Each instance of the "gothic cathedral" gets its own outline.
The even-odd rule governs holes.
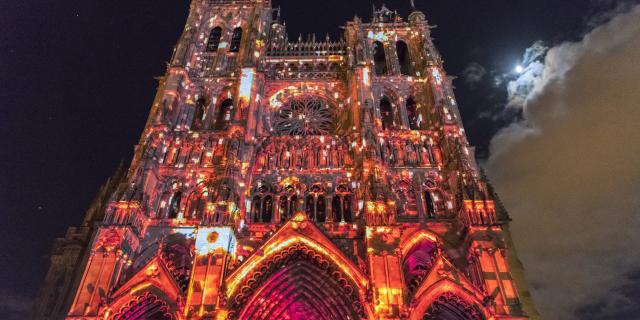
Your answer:
[[[475,163],[473,147],[468,144],[452,88],[452,78],[446,75],[424,14],[414,9],[406,18],[382,6],[366,21],[357,17],[345,24],[341,40],[312,37],[289,39],[279,11],[267,0],[192,0],[186,26],[158,90],[130,167],[116,173],[102,189],[81,226],[70,229],[55,245],[49,269],[34,310],[37,319],[255,319],[332,320],[391,319],[476,320],[537,318],[509,234],[507,214]]]

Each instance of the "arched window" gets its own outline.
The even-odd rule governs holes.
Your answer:
[[[176,219],[178,216],[180,209],[180,205],[182,196],[182,192],[180,191],[176,191],[172,196],[169,202],[169,208],[167,218],[172,219]]]
[[[219,27],[215,27],[210,32],[206,47],[206,52],[213,52],[217,51],[218,48],[220,43],[222,31],[223,30]]]
[[[343,217],[345,222],[353,222],[352,215],[352,211],[351,206],[352,208],[351,196],[347,195],[343,197],[342,201]]]
[[[272,222],[273,212],[273,200],[271,196],[267,195],[263,200],[261,215],[261,221],[265,223],[268,223]]]
[[[343,221],[342,206],[341,196],[335,196],[332,201],[332,210],[334,222],[339,222]]]
[[[279,218],[283,221],[287,220],[295,214],[297,209],[297,197],[294,193],[294,195],[288,196],[282,196],[280,202],[280,208],[281,218]]]
[[[325,197],[321,195],[316,198],[316,216],[315,221],[320,223],[324,223],[326,220],[326,202]]]
[[[380,104],[380,109],[382,120],[382,129],[384,130],[388,130],[392,128],[393,126],[393,117],[394,119],[393,111],[391,103],[387,97],[386,96],[381,99]]]
[[[352,207],[352,203],[351,196],[347,187],[343,185],[339,185],[333,198],[332,202],[333,222],[346,222],[348,223],[353,222]]]
[[[195,130],[199,130],[203,128],[204,115],[205,111],[206,103],[206,99],[203,97],[201,97],[197,99],[195,106],[195,110],[193,120],[192,129]]]
[[[294,215],[298,209],[297,206],[297,201],[296,188],[292,185],[285,185],[282,193],[280,196],[279,209],[280,217],[280,221],[286,221]]]
[[[316,222],[320,223],[324,223],[326,220],[326,200],[324,195],[316,195],[310,194],[306,196],[306,202],[305,211],[308,217]]]
[[[207,200],[203,193],[199,191],[195,191],[197,192],[192,193],[188,202],[188,208],[185,214],[186,218],[191,219],[195,219],[203,217],[203,213],[205,212],[206,208],[206,204]]]
[[[230,52],[238,52],[240,48],[242,37],[242,32],[243,32],[242,28],[238,27],[233,30],[233,32],[229,49]]]
[[[251,211],[252,221],[255,222],[260,222],[262,207],[262,200],[259,195],[258,197],[257,195],[253,198]]]
[[[428,218],[435,218],[437,215],[437,211],[436,206],[434,202],[433,196],[431,191],[427,190],[426,192],[425,190],[425,201],[427,213]]]
[[[419,129],[418,120],[418,116],[417,111],[416,104],[415,100],[411,97],[410,96],[407,100],[406,104],[406,108],[409,124],[410,129],[413,130],[417,130]]]
[[[387,74],[387,67],[385,50],[383,42],[378,41],[373,42],[373,54],[375,69],[375,74],[379,76]]]
[[[404,41],[400,40],[396,42],[396,50],[401,74],[404,75],[410,75],[410,62],[409,51],[407,45]]]
[[[218,131],[225,130],[227,126],[231,119],[231,114],[233,105],[233,101],[230,99],[225,99],[221,104],[219,108],[217,113],[215,127],[214,129]]]

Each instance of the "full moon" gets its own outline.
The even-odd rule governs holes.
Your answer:
[[[524,71],[524,67],[521,65],[517,65],[515,68],[515,72],[519,74],[523,73]]]

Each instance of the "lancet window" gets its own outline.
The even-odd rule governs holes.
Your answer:
[[[222,33],[222,29],[219,27],[214,27],[210,32],[207,43],[206,48],[206,52],[213,52],[217,51],[218,48],[220,43]]]
[[[409,97],[406,102],[406,108],[409,125],[410,129],[413,130],[418,130],[419,128],[419,122],[416,103],[413,97]]]
[[[251,211],[252,221],[256,223],[271,223],[273,218],[274,203],[273,196],[269,188],[265,185],[261,184],[257,189],[257,194],[253,198]]]
[[[323,190],[321,186],[316,184],[311,187],[310,191],[307,195],[305,200],[306,204],[305,211],[308,217],[315,221],[319,223],[324,223],[326,220],[326,199]]]
[[[238,27],[233,30],[233,32],[229,49],[230,52],[238,52],[240,48],[242,37],[243,30],[239,27]]]
[[[410,64],[411,64],[408,47],[406,43],[404,41],[400,40],[396,42],[396,51],[400,68],[400,71],[402,75],[410,75]]]
[[[345,184],[341,184],[336,188],[336,192],[333,198],[332,202],[332,206],[333,222],[353,222],[352,203],[352,196],[350,191]]]
[[[298,201],[296,190],[294,186],[290,185],[286,185],[283,190],[283,192],[280,196],[279,208],[280,218],[281,221],[286,221],[290,218],[296,213],[297,209],[297,199]]]
[[[380,101],[380,110],[382,121],[382,129],[384,130],[388,130],[392,129],[394,122],[394,115],[392,105],[389,99],[385,95]]]
[[[436,184],[433,180],[429,179],[424,183],[424,190],[423,194],[424,200],[424,205],[426,216],[431,219],[436,218],[441,215],[445,212],[444,201],[445,200],[441,191],[436,188]]]
[[[437,208],[434,199],[434,192],[430,190],[426,190],[424,194],[425,202],[425,208],[427,213],[427,217],[430,218],[436,218],[437,216]]]
[[[178,217],[180,210],[180,205],[182,198],[182,191],[178,190],[171,194],[170,199],[169,197],[168,205],[167,218],[170,219],[174,219]]]
[[[206,104],[206,98],[202,97],[199,97],[196,101],[194,114],[192,126],[192,129],[197,130],[202,129],[203,127],[204,119]]]
[[[383,42],[378,41],[373,42],[373,54],[375,69],[375,74],[379,76],[386,75],[387,73],[387,66],[385,50]]]

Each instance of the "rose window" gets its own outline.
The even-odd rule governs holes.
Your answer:
[[[274,128],[277,133],[283,135],[301,136],[312,135],[325,135],[330,133],[332,127],[333,121],[329,106],[322,99],[311,97],[305,97],[294,99],[283,105],[275,114]]]

